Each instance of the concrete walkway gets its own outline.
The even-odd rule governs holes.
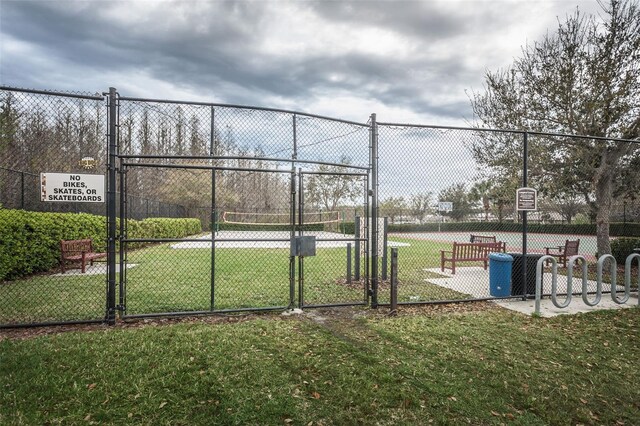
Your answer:
[[[456,267],[456,274],[452,275],[449,271],[443,273],[439,268],[425,269],[425,271],[441,275],[443,278],[430,278],[425,281],[465,294],[469,294],[472,298],[491,298],[489,284],[489,270],[485,271],[482,267]],[[585,304],[582,299],[582,282],[580,277],[574,277],[573,283],[572,300],[567,308],[561,309],[554,306],[549,296],[543,297],[541,301],[541,317],[551,317],[563,314],[572,314],[607,309],[618,309],[634,307],[638,307],[638,291],[633,292],[626,304],[616,304],[608,293],[612,287],[608,284],[603,283],[602,288],[603,294],[600,302],[596,307],[591,307]],[[534,314],[535,304],[534,299],[524,301],[515,298],[511,299],[494,300],[493,302],[503,307],[529,315]],[[567,292],[567,277],[563,275],[558,275],[557,291],[559,295]],[[550,274],[545,274],[543,293],[551,293],[551,281]],[[589,280],[589,291],[595,291],[597,282]],[[623,296],[624,286],[617,285],[619,298]],[[558,302],[565,302],[565,296],[558,296]],[[589,294],[589,300],[594,300],[596,294]]]
[[[103,262],[100,263],[94,263],[94,265],[86,265],[85,269],[85,273],[82,273],[80,267],[73,269],[67,269],[65,273],[60,273],[54,274],[51,276],[58,277],[66,277],[78,275],[80,276],[95,275],[107,275],[107,264]],[[127,264],[125,269],[129,269],[138,265],[136,264]],[[120,269],[120,266],[117,262],[116,267],[116,273],[118,273]]]

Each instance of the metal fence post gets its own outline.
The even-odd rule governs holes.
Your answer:
[[[390,308],[390,313],[395,314],[397,310],[397,293],[398,279],[397,275],[398,263],[398,248],[394,246],[391,250],[391,275],[390,279],[391,283]]]
[[[347,278],[347,283],[350,284],[352,283],[352,245],[351,243],[347,243],[347,274],[346,272]]]
[[[357,215],[354,220],[355,249],[354,254],[354,258],[355,280],[359,282],[361,278],[360,275],[360,254],[361,246],[360,237],[361,239],[360,232],[360,220],[363,220]]]
[[[24,192],[25,188],[24,181],[24,172],[20,172],[21,180],[21,209],[24,209],[25,205],[25,196]]]
[[[108,138],[108,162],[107,166],[108,174],[107,211],[108,235],[107,260],[108,264],[107,277],[107,322],[111,325],[115,325],[116,305],[116,193],[116,166],[117,144],[117,98],[116,89],[112,87],[109,90],[109,96],[108,105],[109,109]]]
[[[290,180],[290,241],[293,242],[296,234],[296,201],[297,193],[296,184],[295,161],[297,158],[297,121],[295,113],[292,118],[293,144],[292,158]],[[295,256],[290,255],[289,266],[289,308],[292,309],[295,307],[295,291],[296,267]]]
[[[370,244],[371,250],[371,273],[370,277],[372,286],[371,287],[372,291],[371,308],[378,308],[378,219],[378,202],[377,198],[378,190],[378,131],[375,112],[371,116],[371,174],[372,178],[371,187],[371,235],[371,240]]]
[[[212,312],[215,308],[215,257],[216,233],[214,228],[216,219],[216,169],[212,167],[215,165],[213,158],[216,153],[215,144],[215,110],[213,106],[210,109],[210,156],[212,157],[211,164],[211,204],[210,219],[211,241],[210,281],[210,309]]]
[[[388,259],[388,251],[387,247],[388,243],[387,237],[388,225],[388,217],[384,217],[383,232],[383,244],[382,267],[382,279],[383,281],[387,280],[388,276],[388,268],[389,264]]]
[[[527,237],[528,229],[527,212],[525,209],[522,213],[522,238],[523,268],[522,274],[523,284],[523,289],[522,300],[527,300]],[[528,133],[524,131],[523,138],[523,167],[522,184],[525,189],[528,185]]]
[[[298,236],[304,236],[304,189],[303,174],[301,168],[298,168],[298,187],[299,191],[298,198]],[[301,310],[304,306],[304,256],[298,255],[298,305]]]

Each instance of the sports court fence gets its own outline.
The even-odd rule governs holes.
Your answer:
[[[476,268],[461,268],[452,273],[452,262],[443,259],[455,258],[452,242],[471,243],[474,236],[504,242],[503,250],[514,255],[513,282],[508,297],[533,295],[535,288],[535,261],[548,252],[557,254],[567,241],[579,241],[577,254],[585,256],[594,277],[598,253],[615,251],[617,237],[640,236],[636,218],[640,209],[634,194],[639,189],[637,174],[633,171],[640,159],[640,144],[636,141],[605,139],[532,132],[385,123],[378,123],[379,142],[379,215],[390,219],[390,240],[410,244],[398,249],[398,303],[435,302],[464,299],[496,299],[490,292],[485,260],[459,263]],[[536,211],[517,211],[515,193],[519,187],[532,187],[538,190]],[[598,223],[607,220],[606,233],[598,242]],[[546,296],[552,292],[548,279],[542,289]],[[590,279],[589,292],[596,290],[596,279]],[[607,171],[598,182],[598,166]],[[622,282],[622,268],[617,281]],[[525,263],[521,253],[527,253]],[[566,275],[566,267],[559,272]]]
[[[32,266],[21,278],[3,279],[0,285],[0,326],[71,322],[106,321],[131,317],[346,305],[389,304],[389,249],[398,247],[398,303],[425,303],[533,296],[528,260],[579,239],[578,253],[592,263],[599,252],[617,251],[616,241],[625,236],[640,238],[639,168],[640,146],[637,141],[527,132],[377,122],[375,114],[363,123],[277,109],[125,97],[113,90],[100,94],[59,93],[2,87],[0,91],[0,201],[5,209],[91,213],[107,217],[106,235],[108,263],[97,263],[85,273],[74,271],[61,274],[55,261]],[[446,259],[456,243],[469,243],[494,239],[515,256],[513,285],[508,295],[491,295],[483,259],[459,263],[454,275]],[[104,174],[107,204],[51,203],[39,201],[41,172]],[[183,236],[156,233],[150,238],[132,238],[130,220],[152,217],[199,218],[204,234]],[[519,187],[537,188],[537,211],[517,211],[515,193]],[[59,254],[58,241],[50,239],[47,250]],[[34,239],[44,238],[40,230],[27,229]],[[6,246],[3,253],[15,254],[15,248]]]

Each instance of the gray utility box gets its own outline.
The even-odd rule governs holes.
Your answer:
[[[291,239],[290,250],[290,256],[316,256],[316,236],[296,236]]]

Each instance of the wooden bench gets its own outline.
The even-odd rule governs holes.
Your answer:
[[[74,262],[76,263],[81,262],[81,272],[85,274],[86,268],[86,263],[89,262],[92,266],[94,259],[103,258],[107,256],[107,253],[101,253],[93,251],[91,239],[84,239],[80,240],[60,240],[61,258],[61,272],[66,273],[66,264]]]
[[[553,256],[558,257],[559,263],[561,263],[563,267],[566,267],[568,257],[570,257],[578,254],[580,239],[574,241],[570,240],[566,240],[564,246],[545,247],[545,254]]]
[[[504,242],[473,243],[462,243],[454,242],[453,247],[451,251],[441,251],[441,270],[443,273],[445,269],[452,269],[452,274],[455,274],[457,262],[462,262],[479,261],[483,262],[484,269],[487,270],[488,259],[489,253],[496,252],[504,252]],[[445,263],[451,263],[451,267],[447,268]]]
[[[496,237],[494,236],[477,235],[471,234],[470,237],[470,242],[473,243],[487,243],[496,242]]]
[[[470,242],[473,243],[496,243],[496,236],[478,235],[471,234],[470,237]],[[501,242],[503,246],[501,252],[505,252],[506,250],[506,242]]]

